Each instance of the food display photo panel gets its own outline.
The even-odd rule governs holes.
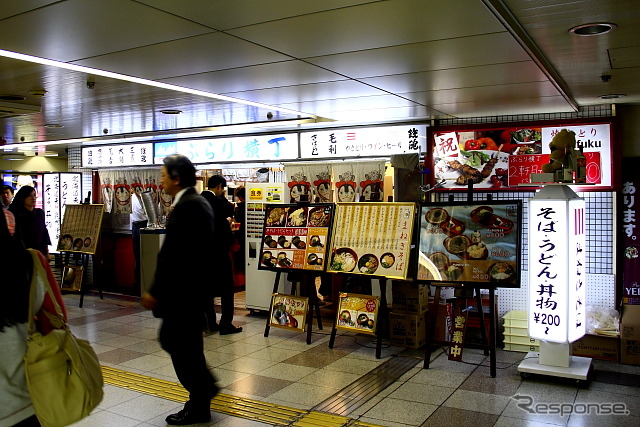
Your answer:
[[[380,305],[379,297],[375,296],[355,294],[341,293],[339,297],[336,324],[336,328],[360,333],[375,334],[377,323],[379,305]]]
[[[489,283],[499,287],[520,288],[522,202],[518,200],[508,201],[443,203],[427,203],[422,205],[419,217],[418,268],[416,276],[418,280],[469,283]]]
[[[324,271],[327,258],[327,250],[334,213],[334,204],[312,204],[308,205],[290,204],[267,204],[265,210],[265,217],[261,247],[259,269],[280,270],[287,269],[294,269],[314,271]]]
[[[355,203],[336,203],[335,217],[330,248],[330,260],[327,266],[327,271],[331,272],[357,274],[406,279],[407,276],[416,205],[412,203],[400,203],[359,202]]]
[[[272,297],[271,311],[268,325],[286,329],[293,329],[302,332],[305,330],[305,320],[307,315],[308,305],[308,298],[304,297],[275,293]]]
[[[89,254],[93,254],[96,252],[97,244],[104,208],[104,204],[70,204],[65,206],[65,211],[60,230],[60,235],[56,249],[62,252],[79,252]]]

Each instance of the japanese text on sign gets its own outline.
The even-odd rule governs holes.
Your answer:
[[[300,134],[301,158],[320,158],[335,157],[384,155],[410,153],[412,152],[419,153],[423,148],[425,126],[395,126],[393,127],[359,128],[353,129],[342,129],[326,131],[304,132]]]

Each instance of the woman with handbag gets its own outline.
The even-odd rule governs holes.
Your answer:
[[[34,259],[38,259],[47,273],[45,278],[37,281],[32,306],[33,312],[38,312],[43,305],[50,306],[54,303],[46,294],[44,280],[56,281],[43,255],[38,252],[36,258],[22,246],[22,242],[13,235],[8,226],[7,216],[12,214],[6,211],[0,217],[0,258],[7,267],[3,272],[2,298],[0,298],[0,427],[11,426],[29,427],[40,426],[33,407],[26,382],[24,360],[27,344],[30,290],[34,269]],[[53,327],[44,316],[37,321],[39,330],[48,331]],[[54,293],[66,321],[66,313],[59,290]],[[57,285],[51,288],[58,289]]]

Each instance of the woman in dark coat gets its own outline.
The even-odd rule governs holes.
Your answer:
[[[47,257],[48,255],[48,246],[51,242],[45,222],[45,215],[43,209],[35,208],[37,195],[36,190],[30,186],[22,186],[15,196],[8,209],[14,214],[16,222],[16,234],[22,241],[26,248],[32,248],[37,250]]]

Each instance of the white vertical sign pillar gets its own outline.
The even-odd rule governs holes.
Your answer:
[[[540,351],[539,358],[526,359],[519,367],[519,371],[585,379],[591,364],[591,359],[571,357],[571,343],[581,338],[585,333],[586,311],[586,274],[585,201],[566,185],[548,185],[529,201],[528,271],[529,279],[528,323],[529,335],[540,340]]]

